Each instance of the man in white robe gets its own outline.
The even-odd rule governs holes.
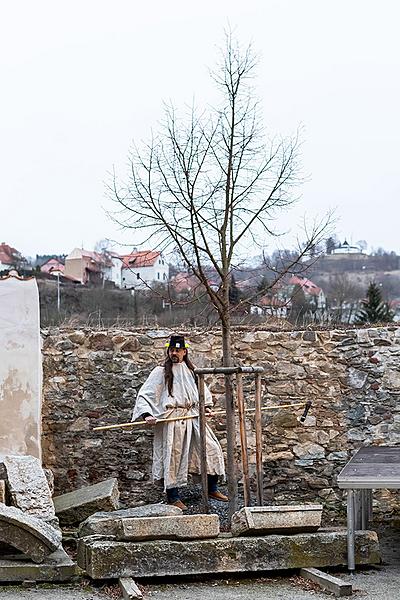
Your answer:
[[[153,481],[163,480],[169,503],[178,506],[183,510],[187,508],[180,499],[178,488],[187,485],[189,473],[200,474],[200,435],[198,418],[171,421],[159,423],[157,419],[174,418],[183,416],[198,415],[199,399],[194,367],[188,356],[187,346],[183,336],[173,334],[167,344],[167,356],[164,366],[155,367],[139,391],[131,420],[143,419],[154,428],[153,457]],[[225,475],[222,449],[215,435],[210,428],[206,426],[208,488],[209,497],[225,502],[229,499],[217,489],[218,478]],[[212,400],[210,390],[205,385],[205,395],[206,413],[211,414]]]

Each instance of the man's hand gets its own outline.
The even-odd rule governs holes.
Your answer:
[[[157,419],[153,416],[149,415],[150,416],[146,416],[145,419],[146,425],[150,426],[154,426],[157,423]]]

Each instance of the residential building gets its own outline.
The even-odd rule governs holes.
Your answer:
[[[65,258],[65,266],[64,273],[66,277],[70,277],[85,285],[87,284],[96,285],[102,285],[105,280],[105,271],[112,267],[112,261],[107,255],[103,255],[95,252],[77,248],[76,248]]]
[[[53,271],[58,271],[63,274],[64,274],[65,266],[64,262],[63,262],[57,258],[54,257],[49,259],[40,266],[40,271],[46,273],[50,274]]]
[[[4,242],[0,243],[0,271],[9,270],[13,269],[18,268],[23,260],[24,260],[20,252],[14,248],[10,246]]]
[[[122,256],[122,287],[129,289],[145,289],[157,283],[166,284],[169,278],[169,265],[160,251],[144,250],[142,251],[136,251],[128,255]]]

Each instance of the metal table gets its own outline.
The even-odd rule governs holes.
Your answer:
[[[391,489],[400,489],[400,447],[371,446],[360,449],[341,471],[337,479],[339,488],[347,489],[347,535],[348,557],[348,570],[355,570],[355,556],[354,533],[355,529],[367,529],[369,521],[372,517],[372,490],[380,488]]]

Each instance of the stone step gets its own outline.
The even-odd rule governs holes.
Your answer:
[[[214,514],[210,515],[196,514],[198,515],[186,515],[140,518],[129,518],[121,519],[119,529],[116,536],[117,540],[126,541],[137,541],[166,539],[187,540],[213,538],[217,537],[220,531],[219,516]]]
[[[46,557],[41,564],[35,564],[24,556],[20,555],[5,557],[0,557],[0,583],[21,583],[25,581],[44,582],[65,582],[70,581],[76,577],[77,573],[77,568],[75,564],[62,548]]]
[[[113,511],[119,508],[119,497],[118,482],[116,478],[112,478],[90,486],[87,486],[71,492],[53,498],[56,513],[62,526],[76,526],[93,514],[100,511]]]
[[[99,512],[92,515],[82,523],[79,528],[79,537],[83,537],[96,534],[103,535],[112,535],[116,536],[121,527],[121,519],[132,518],[141,518],[183,515],[183,513],[181,509],[172,505],[157,503],[130,508],[107,512]]]
[[[232,534],[237,536],[248,535],[263,535],[276,533],[289,534],[305,532],[314,532],[318,530],[321,525],[322,512],[323,508],[322,505],[293,505],[250,507],[245,507],[233,514],[231,524]]]
[[[78,545],[78,565],[94,579],[102,579],[128,577],[138,578],[206,574],[268,571],[314,567],[345,566],[347,562],[347,531],[343,530],[321,530],[316,533],[297,534],[290,536],[271,535],[263,537],[230,537],[226,534],[215,539],[188,541],[183,542],[170,540],[137,542],[105,540],[97,536],[82,538]],[[381,561],[377,533],[370,531],[356,532],[356,564],[377,564]]]
[[[35,562],[40,563],[49,555],[61,547],[61,533],[45,522],[35,517],[29,515],[16,508],[0,504],[0,542],[4,542],[20,551],[30,558]]]

